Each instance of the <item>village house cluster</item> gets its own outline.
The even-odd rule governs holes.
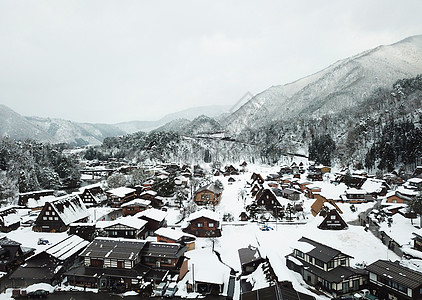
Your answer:
[[[374,232],[374,238],[379,238],[390,249],[408,258],[422,259],[422,228],[411,231],[413,245],[403,243],[401,234],[388,229],[395,222],[404,219],[415,219],[418,213],[409,209],[409,204],[417,198],[422,188],[422,167],[417,167],[406,181],[397,174],[386,174],[383,179],[377,179],[361,171],[343,171],[333,173],[330,167],[301,162],[280,166],[276,173],[265,174],[265,178],[260,173],[248,171],[248,165],[245,161],[237,168],[232,165],[210,168],[173,164],[150,167],[148,178],[141,185],[107,188],[103,181],[86,185],[71,194],[50,190],[19,194],[18,205],[0,209],[0,230],[5,234],[0,240],[0,253],[1,289],[12,288],[17,289],[41,282],[57,286],[64,285],[119,293],[135,291],[144,296],[162,293],[169,287],[169,296],[178,295],[217,294],[233,298],[238,284],[240,299],[264,299],[264,294],[274,299],[307,299],[316,299],[308,293],[297,291],[291,282],[278,279],[270,260],[261,254],[259,247],[251,245],[237,248],[240,267],[238,271],[226,265],[214,245],[225,235],[224,226],[256,223],[261,231],[272,230],[277,226],[306,224],[310,218],[324,217],[317,229],[324,231],[347,230],[350,225],[342,218],[346,203],[351,211],[361,204],[373,203],[373,209],[357,216],[357,226]],[[301,236],[291,248],[292,252],[285,257],[285,264],[290,272],[297,272],[314,291],[334,297],[353,294],[366,289],[376,298],[419,299],[422,295],[422,274],[394,261],[380,260],[358,268],[350,263],[352,256],[308,236]],[[242,207],[235,216],[218,210],[224,197],[225,189],[241,181],[236,201]],[[24,233],[30,231],[38,238],[36,246],[14,241],[11,234],[19,230]],[[170,180],[174,190],[172,196],[164,196],[152,188],[156,180]],[[84,169],[90,180],[128,169]],[[250,279],[261,271],[268,284],[264,287],[256,288]],[[51,238],[55,233],[60,239]]]

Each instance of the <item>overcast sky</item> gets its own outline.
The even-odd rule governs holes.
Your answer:
[[[255,95],[271,86],[288,83],[321,70],[336,61],[383,44],[390,44],[412,35],[422,34],[422,1],[371,0],[247,1],[199,1],[152,0],[148,1],[92,1],[40,1],[0,0],[0,101],[22,115],[68,119],[79,122],[114,123],[135,120],[156,120],[169,113],[197,106],[234,104],[248,91]]]

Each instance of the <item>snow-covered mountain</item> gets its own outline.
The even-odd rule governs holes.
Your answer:
[[[126,133],[112,125],[104,124],[100,124],[78,123],[66,120],[35,117],[24,117],[6,106],[0,104],[0,134],[2,137],[7,136],[19,140],[28,139],[33,139],[38,141],[54,143],[66,143],[79,146],[88,144],[93,145],[97,145],[102,143],[105,137],[121,135]]]
[[[410,37],[391,45],[378,47],[349,58],[339,61],[319,72],[286,85],[274,86],[258,94],[239,109],[225,119],[224,123],[231,132],[238,133],[245,129],[256,128],[274,121],[285,120],[302,116],[320,116],[337,112],[349,107],[356,106],[378,88],[390,88],[394,82],[399,79],[413,77],[422,72],[422,35]]]
[[[169,123],[175,124],[179,122],[177,120],[187,120],[191,121],[200,116],[203,115],[207,116],[211,118],[216,118],[220,116],[229,112],[230,106],[214,105],[209,106],[203,106],[190,108],[177,112],[169,114],[165,116],[159,120],[155,121],[133,121],[114,124],[114,125],[127,133],[134,133],[138,131],[145,131],[147,132],[156,129]],[[176,123],[172,122],[176,121]]]

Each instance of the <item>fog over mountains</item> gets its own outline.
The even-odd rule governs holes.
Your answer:
[[[400,79],[414,77],[422,72],[422,35],[410,37],[391,45],[378,47],[339,61],[319,72],[285,85],[273,86],[255,96],[234,112],[230,113],[231,106],[210,106],[193,108],[168,115],[157,121],[134,121],[115,124],[101,124],[79,123],[58,119],[31,117],[22,116],[4,105],[0,105],[0,136],[7,136],[17,139],[25,139],[29,138],[52,143],[68,143],[74,145],[93,145],[102,144],[103,138],[133,133],[139,131],[149,131],[154,130],[175,131],[181,134],[195,134],[216,131],[227,131],[231,136],[235,136],[248,129],[261,127],[276,121],[282,121],[305,116],[311,116],[315,117],[337,113],[345,109],[359,106],[367,97],[380,88],[391,88],[392,84]]]

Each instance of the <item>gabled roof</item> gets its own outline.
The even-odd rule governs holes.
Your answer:
[[[20,222],[20,216],[14,206],[8,206],[10,207],[1,208],[0,211],[0,224],[7,227],[9,226],[17,223]]]
[[[151,204],[151,202],[150,200],[140,199],[135,199],[121,205],[121,207],[126,207],[143,206],[147,206]]]
[[[122,198],[128,195],[129,194],[136,192],[136,190],[131,188],[125,187],[117,187],[119,188],[112,189],[107,191],[106,193],[117,197]]]
[[[221,219],[219,214],[210,210],[204,209],[202,209],[191,214],[186,220],[189,222],[197,219],[201,217],[204,217],[212,220],[219,221]]]
[[[167,212],[153,208],[150,208],[136,214],[135,216],[138,218],[146,218],[154,220],[159,222],[163,221],[166,217],[167,216]]]
[[[151,242],[148,242],[142,251],[142,255],[145,256],[159,257],[168,258],[178,258],[184,254],[186,252],[187,248],[186,246],[181,246],[180,244],[174,243]]]
[[[252,262],[257,261],[262,259],[258,248],[250,245],[246,248],[244,248],[238,249],[239,258],[242,266],[243,265]]]
[[[346,254],[345,254],[338,250],[322,244],[305,237],[303,237],[299,239],[300,242],[304,242],[309,244],[315,247],[316,248],[314,248],[308,252],[305,253],[309,255],[310,256],[316,258],[326,263],[330,261],[332,259],[340,254],[342,254],[351,258],[352,257]]]
[[[163,237],[168,238],[175,241],[181,241],[183,237],[186,237],[192,239],[196,239],[196,237],[195,236],[184,232],[179,230],[175,230],[170,228],[167,228],[163,227],[158,229],[155,231],[155,234]]]
[[[422,273],[417,272],[401,265],[398,261],[394,262],[383,260],[379,260],[366,267],[367,270],[379,276],[387,278],[395,282],[408,288],[413,289],[418,288],[422,286]]]
[[[85,205],[81,199],[78,194],[73,194],[57,198],[53,201],[49,202],[51,206],[66,226],[68,225],[82,219],[86,218],[90,216],[90,214]]]
[[[196,194],[205,191],[209,191],[215,194],[221,194],[223,191],[223,189],[222,189],[215,184],[216,183],[212,183],[210,184],[200,188],[195,192]]]
[[[79,251],[86,247],[89,243],[89,242],[75,235],[70,235],[63,240],[59,242],[45,250],[45,252],[62,261],[77,253]]]
[[[110,222],[102,228],[105,230],[109,227],[115,226],[120,224],[131,228],[139,230],[145,227],[148,222],[148,221],[140,219],[134,216],[125,216],[127,217],[122,217],[117,219]]]
[[[134,260],[144,247],[147,241],[141,240],[128,239],[118,238],[96,238],[88,246],[79,256],[86,257],[100,258],[121,259]]]

